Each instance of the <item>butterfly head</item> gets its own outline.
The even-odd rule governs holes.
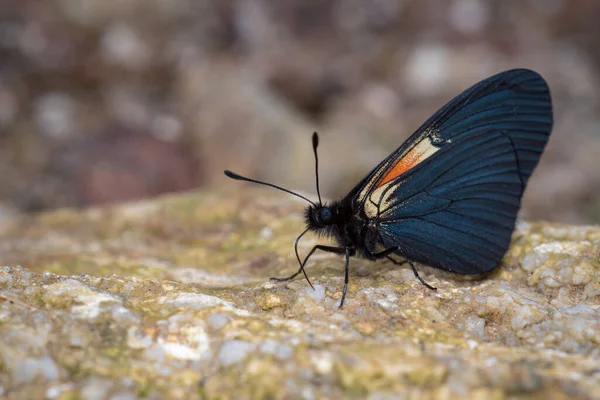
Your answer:
[[[309,229],[317,231],[321,229],[342,223],[344,219],[341,207],[337,204],[318,205],[310,205],[305,210],[305,216],[306,224]]]

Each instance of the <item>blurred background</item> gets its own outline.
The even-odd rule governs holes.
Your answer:
[[[0,215],[129,200],[196,188],[227,187],[235,191],[247,187],[222,176],[224,168],[314,194],[314,173],[310,137],[314,130],[321,132],[321,186],[328,197],[341,196],[443,104],[475,82],[508,68],[525,67],[539,71],[548,81],[554,98],[555,128],[543,160],[529,184],[521,216],[525,218],[577,223],[600,223],[600,2],[595,0],[310,0],[0,0]]]

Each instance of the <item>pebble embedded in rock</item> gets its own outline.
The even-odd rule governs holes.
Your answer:
[[[242,362],[248,355],[250,353],[255,350],[256,346],[255,344],[239,340],[231,340],[225,342],[219,351],[217,358],[220,365],[226,367]]]

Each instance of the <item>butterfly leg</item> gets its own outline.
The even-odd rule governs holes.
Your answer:
[[[382,251],[377,253],[371,253],[370,256],[377,258],[387,258],[396,264],[401,266],[404,262],[408,262],[411,267],[416,278],[425,286],[431,290],[437,291],[437,288],[432,286],[423,280],[420,276],[413,262],[406,257],[402,251],[401,247],[396,246]],[[391,258],[390,255],[395,252],[400,252],[406,261],[402,262],[399,262]]]
[[[416,278],[425,286],[429,289],[437,292],[437,288],[432,286],[423,280],[420,276],[413,262],[409,259],[406,256],[403,252],[401,248],[398,247],[398,251],[402,254],[402,257],[404,257],[406,263],[407,261],[411,267]],[[389,257],[387,258],[391,259],[394,263],[398,263],[399,262],[395,261]],[[404,262],[403,262],[399,264],[403,264]]]
[[[342,308],[346,295],[348,285],[349,281],[349,266],[350,252],[350,248],[346,248],[345,251],[345,277],[343,291],[341,300],[339,308]]]
[[[394,259],[390,256],[387,256],[386,258],[396,265],[401,266],[407,263],[409,262],[406,259],[402,261],[399,261]]]
[[[333,247],[333,246],[315,245],[311,250],[305,258],[301,264],[298,270],[293,274],[287,277],[283,278],[271,277],[270,280],[277,281],[288,281],[294,279],[298,275],[304,271],[304,267],[308,260],[316,250],[319,250],[336,254],[345,254],[347,250],[345,248]]]
[[[416,268],[411,260],[406,259],[406,260],[410,265],[414,273],[416,278],[425,286],[429,289],[435,291],[437,291],[437,288],[432,286],[423,280],[420,276]]]

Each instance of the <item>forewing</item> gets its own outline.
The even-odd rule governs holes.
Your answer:
[[[552,126],[552,109],[550,95],[547,84],[541,76],[531,70],[517,69],[500,73],[478,83],[461,94],[448,103],[427,121],[405,142],[394,152],[383,161],[349,193],[348,198],[357,210],[363,207],[368,217],[372,217],[377,198],[373,198],[372,193],[397,180],[401,180],[403,175],[435,155],[445,147],[471,135],[483,132],[500,132],[504,134],[514,150],[517,173],[524,187],[537,163],[548,139]]]

